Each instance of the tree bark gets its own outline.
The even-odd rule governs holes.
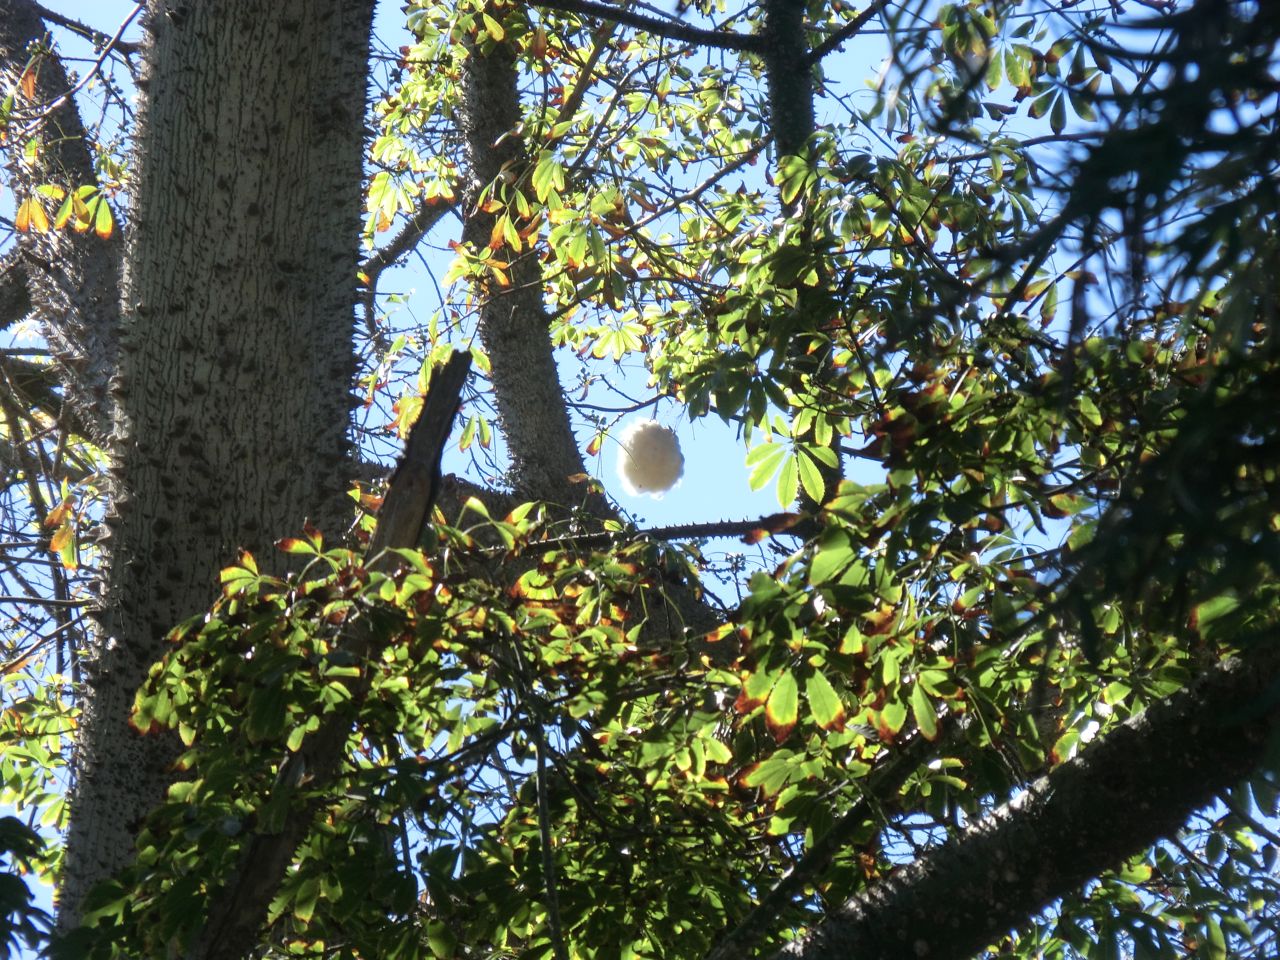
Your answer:
[[[487,298],[481,308],[479,333],[492,365],[495,398],[511,460],[510,483],[519,496],[564,504],[568,500],[567,476],[585,472],[560,386],[549,330],[540,264],[528,251],[509,264],[510,286],[504,290],[495,284],[477,293]],[[486,54],[474,48],[464,62],[465,106],[461,120],[470,177],[466,201],[467,217],[462,237],[478,251],[487,247],[495,216],[475,208],[481,190],[503,177],[513,181],[522,175],[527,161],[522,137],[516,132],[521,120],[515,58],[507,44],[497,44]],[[595,509],[607,509],[601,501]]]
[[[982,820],[956,842],[945,845],[849,901],[805,937],[776,954],[776,960],[959,960],[972,956],[1058,898],[1077,890],[1084,882],[1177,831],[1193,812],[1257,768],[1280,732],[1280,649],[1263,640],[1241,657],[1225,662],[1195,684],[1131,719]]]
[[[173,625],[209,605],[219,569],[242,546],[276,567],[272,542],[309,519],[332,530],[344,514],[354,356],[352,345],[362,181],[362,122],[373,0],[278,0],[273,4],[153,3],[149,12],[143,110],[136,151],[137,171],[123,288],[106,588],[82,722],[60,915],[64,927],[76,922],[87,889],[131,860],[135,829],[171,781],[172,741],[139,735],[127,726],[133,695]]]

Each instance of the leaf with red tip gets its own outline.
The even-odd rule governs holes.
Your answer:
[[[789,671],[783,673],[778,679],[770,693],[765,709],[766,724],[777,742],[781,743],[787,739],[795,725],[798,714],[798,687],[794,674]]]
[[[748,676],[744,681],[742,690],[735,704],[735,710],[740,714],[748,714],[765,703],[771,688],[775,685],[776,674],[761,671]]]
[[[846,719],[845,710],[837,692],[825,675],[819,672],[809,678],[806,684],[806,694],[815,721],[823,730],[843,730]]]

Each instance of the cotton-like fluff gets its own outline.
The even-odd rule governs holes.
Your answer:
[[[652,419],[630,422],[619,435],[618,473],[624,489],[630,495],[635,496],[645,494],[656,497],[673,487],[682,475],[684,461],[676,434]]]

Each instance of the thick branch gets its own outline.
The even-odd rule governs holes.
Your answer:
[[[374,562],[383,551],[394,548],[411,548],[417,544],[441,488],[440,459],[452,427],[462,389],[470,368],[471,354],[455,350],[446,364],[432,379],[422,411],[407,440],[405,450],[392,478],[378,515],[378,522],[367,552]]]
[[[512,460],[511,485],[519,496],[564,504],[567,497],[566,477],[585,471],[568,416],[553,353],[540,263],[529,253],[517,255],[509,265],[509,286],[476,285],[482,298],[479,334],[492,364],[495,399]],[[477,199],[487,186],[499,191],[507,179],[517,179],[528,163],[522,139],[515,133],[521,122],[515,58],[509,47],[499,44],[485,54],[473,49],[462,65],[464,76],[464,105],[461,116],[470,176],[466,200],[467,215],[462,238],[478,251],[489,245],[495,214],[478,209]]]
[[[813,64],[807,41],[805,18],[807,5],[805,0],[766,0],[764,24],[760,35],[765,42],[763,50],[769,99],[770,123],[779,162],[784,157],[802,154],[815,131]],[[798,328],[786,348],[796,374],[807,374],[816,385],[828,380],[832,371],[830,344],[810,353],[810,338],[802,335],[819,328],[829,309],[818,291],[805,287],[799,291],[793,317]],[[832,444],[837,462],[833,465],[820,464],[819,469],[825,491],[832,494],[844,471],[839,444]],[[812,212],[802,207],[800,197],[781,206],[789,217],[804,216],[802,243],[810,246],[814,230]],[[822,506],[802,490],[799,505],[807,512],[816,513]],[[816,442],[814,428],[808,428],[798,439],[804,442]]]
[[[814,131],[815,124],[813,82],[804,24],[806,0],[769,0],[765,5],[764,27],[760,35],[767,76],[771,127],[779,157],[798,154]]]
[[[537,0],[531,5],[592,17],[633,27],[653,35],[718,49],[759,53],[763,47],[760,36],[699,28],[676,20],[664,20],[634,12],[614,5],[593,0]]]
[[[935,752],[936,746],[918,732],[910,742],[888,754],[883,763],[875,768],[867,779],[863,795],[760,900],[741,923],[720,940],[706,960],[727,960],[740,956],[763,935],[777,927],[777,915],[793,906],[802,896],[806,886],[817,879],[840,850],[852,840],[873,811],[888,808],[906,780]],[[962,729],[956,723],[951,729]]]
[[[6,329],[25,318],[33,307],[30,285],[31,280],[27,266],[18,255],[11,255],[0,261],[0,329]]]
[[[807,936],[779,952],[777,960],[857,960],[948,960],[969,957],[1058,898],[1072,892],[1089,879],[1178,830],[1192,813],[1257,767],[1280,727],[1280,647],[1274,641],[1262,643],[1211,671],[1199,683],[1149,708],[1040,780],[1020,796],[995,811],[957,841],[944,846],[853,899]]]

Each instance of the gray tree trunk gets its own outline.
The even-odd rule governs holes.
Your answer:
[[[173,625],[207,607],[216,590],[217,572],[242,546],[275,567],[272,543],[310,519],[333,531],[344,510],[353,370],[352,332],[361,201],[363,115],[373,0],[278,0],[269,4],[230,4],[201,0],[180,5],[154,2],[149,12],[144,100],[135,157],[136,179],[125,260],[113,439],[113,498],[100,643],[89,671],[61,903],[63,926],[75,921],[86,890],[130,861],[136,827],[171,781],[172,743],[157,736],[141,736],[127,725],[134,692]]]
[[[566,478],[585,470],[569,419],[553,353],[540,264],[528,250],[510,263],[510,288],[477,291],[484,298],[478,330],[492,366],[495,399],[512,462],[509,478],[516,495],[567,505],[582,501],[582,492],[567,485]],[[500,44],[486,54],[474,49],[463,63],[464,105],[460,119],[470,177],[465,206],[470,212],[463,229],[463,238],[481,250],[488,242],[495,216],[476,209],[476,200],[483,189],[498,179],[504,168],[516,176],[525,169],[527,159],[518,129],[521,119],[515,58],[508,47]],[[607,509],[601,500],[589,499],[596,512]]]

